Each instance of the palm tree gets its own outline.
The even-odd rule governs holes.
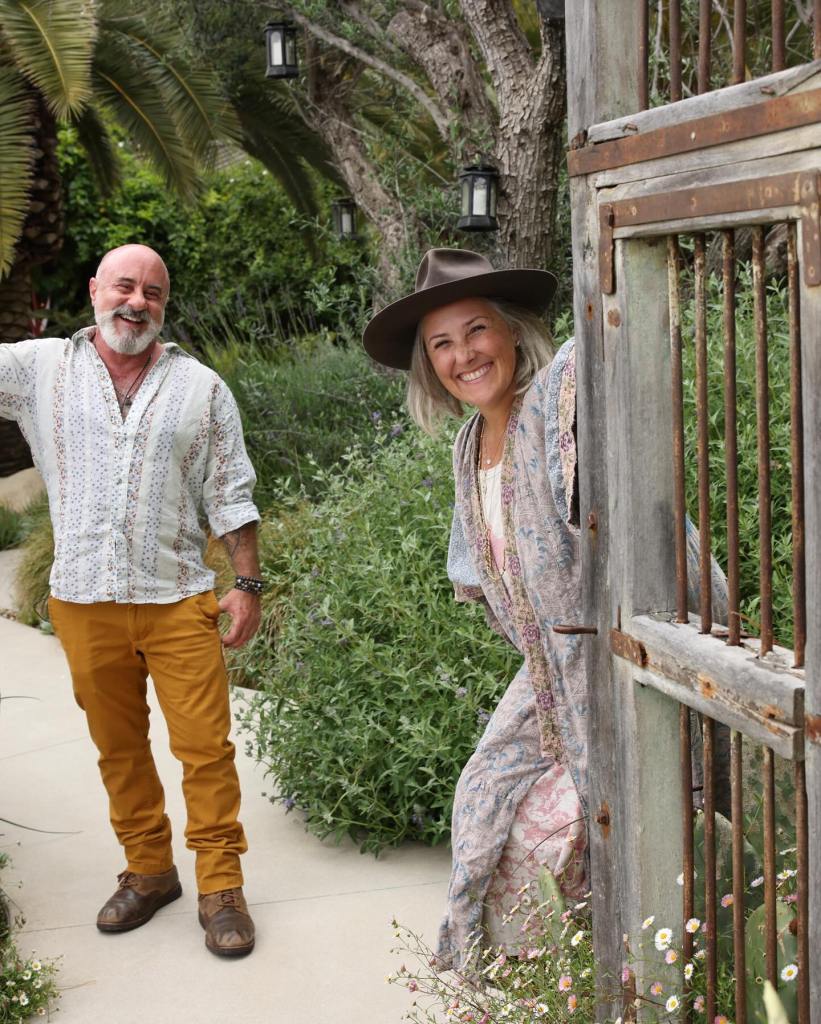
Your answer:
[[[287,124],[287,99],[271,97],[271,107],[238,117],[208,65],[198,60],[196,68],[182,56],[183,42],[179,28],[155,6],[148,15],[125,0],[0,0],[0,342],[15,341],[30,335],[33,268],[58,257],[64,238],[61,180],[56,155],[58,122],[71,123],[88,155],[98,184],[105,195],[117,184],[119,168],[108,125],[115,123],[124,128],[131,143],[162,173],[168,186],[187,198],[196,194],[200,170],[214,158],[219,143],[243,147],[266,163],[298,205],[310,211],[313,204],[310,178],[283,158],[282,144],[312,146],[308,131],[294,113]],[[14,424],[0,419],[0,477],[31,464],[28,449]],[[277,118],[286,130],[273,145],[270,135]]]

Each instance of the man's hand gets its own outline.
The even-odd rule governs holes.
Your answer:
[[[261,616],[261,602],[259,596],[235,589],[230,589],[219,602],[220,609],[231,617],[232,622],[229,630],[222,640],[224,647],[239,649],[253,637],[259,628]]]

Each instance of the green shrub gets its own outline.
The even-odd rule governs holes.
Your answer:
[[[53,560],[54,542],[47,500],[44,496],[27,509],[23,521],[23,528],[26,536],[22,548],[22,558],[16,573],[16,588],[20,603],[17,613],[20,621],[35,626],[47,622],[47,600],[50,591],[49,578]]]
[[[233,663],[236,681],[262,687],[251,699],[243,721],[254,737],[249,746],[274,779],[274,799],[304,810],[309,828],[321,836],[349,834],[373,852],[410,836],[433,844],[448,837],[455,783],[491,712],[514,672],[520,656],[487,628],[481,608],[455,604],[445,570],[453,496],[450,445],[408,433],[392,438],[389,426],[378,426],[381,442],[373,460],[364,451],[347,452],[336,472],[317,471],[316,485],[325,497],[314,505],[294,503],[284,518],[267,520],[262,533],[264,574],[274,587],[265,604],[261,633]]]
[[[408,423],[402,411],[405,377],[376,370],[359,345],[337,346],[326,341],[304,342],[295,350],[287,349],[272,353],[233,336],[207,349],[207,359],[233,390],[242,414],[247,448],[258,477],[255,499],[263,510],[290,494],[304,493],[312,497],[320,495],[325,486],[324,478],[317,475],[317,467],[330,470],[337,466],[348,446],[361,445],[366,451],[387,430],[404,431]]]
[[[23,538],[22,518],[20,514],[0,504],[0,550],[16,547],[20,543]]]

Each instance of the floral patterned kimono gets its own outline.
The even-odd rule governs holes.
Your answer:
[[[581,636],[555,633],[555,624],[580,624],[580,564],[576,480],[575,401],[575,350],[572,338],[562,346],[549,367],[542,369],[512,408],[502,459],[501,482],[506,578],[486,572],[478,478],[479,413],[462,426],[454,445],[456,501],[447,568],[458,600],[483,602],[490,625],[519,649],[525,661],[499,703],[475,751],[462,772],[455,795],[452,826],[453,863],[446,914],[440,929],[437,956],[440,966],[466,969],[470,953],[486,941],[515,951],[525,943],[517,921],[505,919],[520,889],[547,867],[567,898],[580,897],[587,886],[587,689]],[[688,602],[691,609],[698,609],[698,534],[687,520]],[[712,589],[715,622],[727,621],[727,585],[721,569],[713,559]]]
[[[480,935],[485,904],[500,911],[521,879],[515,853],[525,847],[526,878],[535,878],[540,866],[549,867],[568,896],[581,894],[585,886],[587,762],[587,692],[581,636],[554,633],[553,625],[580,623],[580,566],[578,528],[571,521],[575,498],[575,366],[573,340],[564,345],[549,367],[542,369],[512,408],[502,457],[501,486],[506,572],[504,580],[486,572],[477,464],[480,417],[478,413],[463,426],[454,444],[456,506],[447,568],[458,599],[484,602],[489,623],[521,652],[525,661],[505,693],[460,778],[455,796],[452,833],[453,863],[446,915],[440,930],[437,958],[445,966],[464,967],[465,952]],[[494,942],[512,936],[489,935]]]

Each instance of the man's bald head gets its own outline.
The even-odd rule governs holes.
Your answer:
[[[105,253],[98,266],[95,276],[97,280],[113,275],[118,275],[131,264],[138,264],[150,273],[154,274],[162,284],[165,300],[170,292],[170,276],[165,263],[159,253],[148,246],[137,243],[130,243],[112,249]]]
[[[95,315],[95,321],[102,338],[111,349],[123,355],[138,355],[153,343],[163,326],[165,309],[170,287],[168,271],[162,258],[150,247],[138,244],[128,244],[111,250],[104,255],[94,276],[88,284]]]

